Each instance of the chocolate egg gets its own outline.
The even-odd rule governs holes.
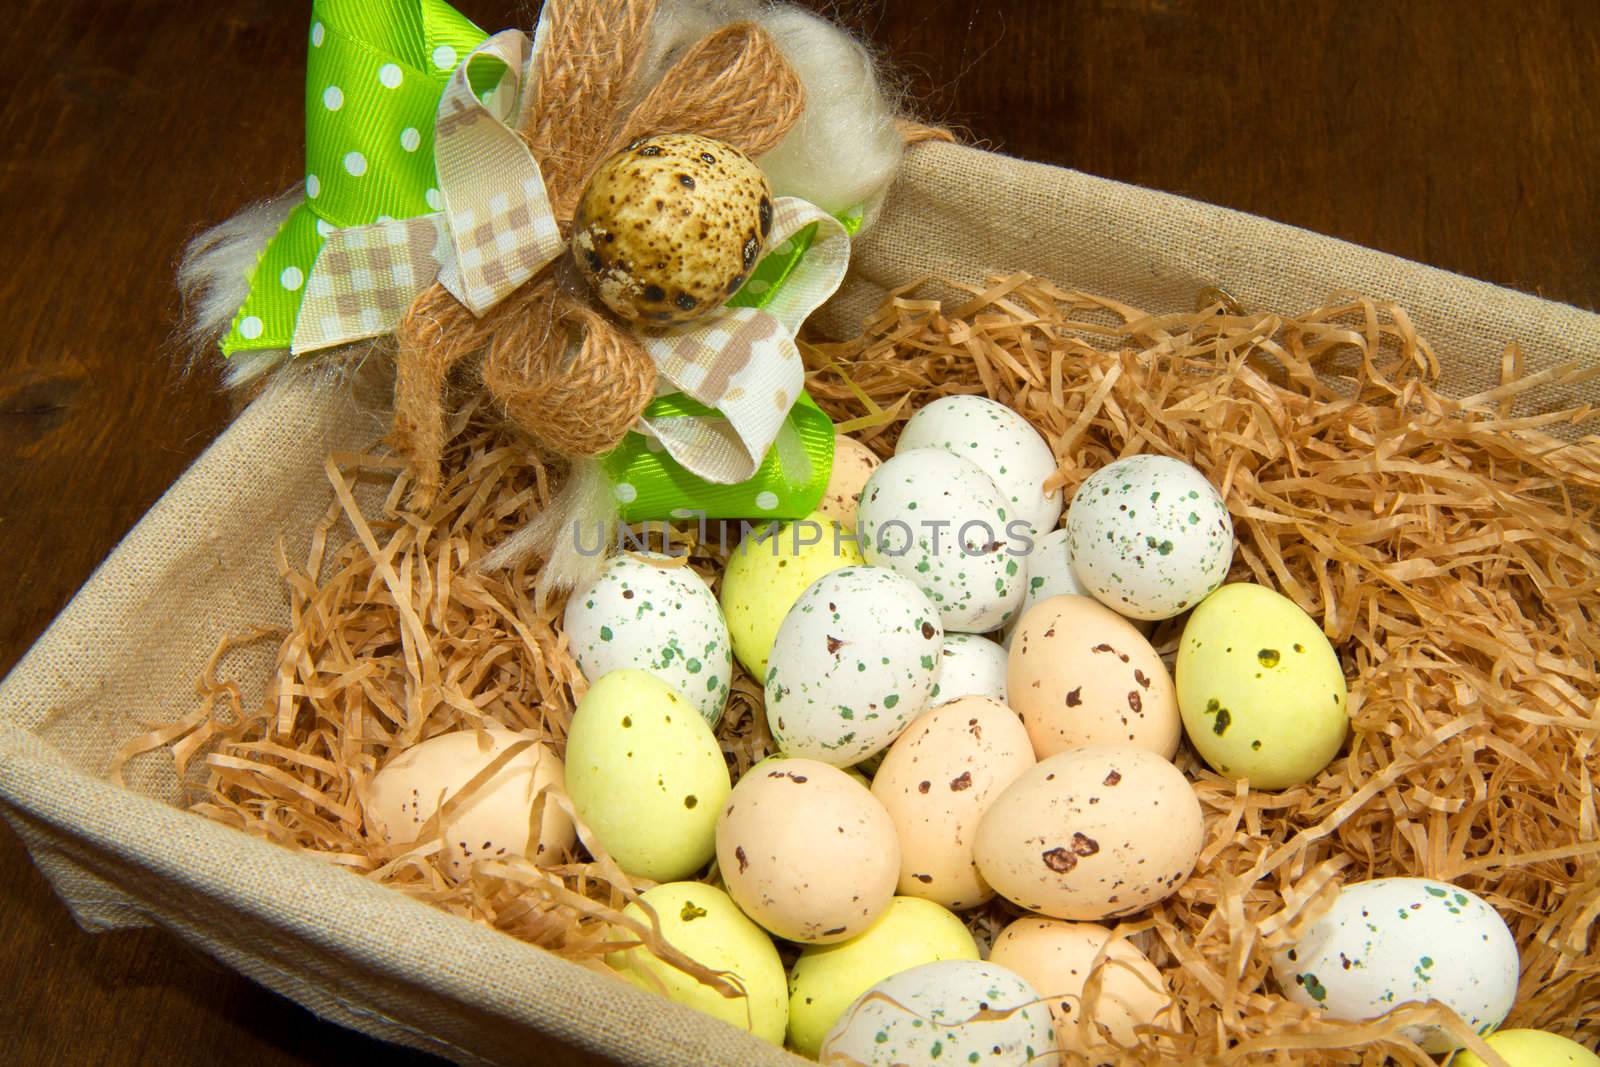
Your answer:
[[[773,219],[772,193],[760,168],[740,150],[722,142],[693,134],[667,134],[640,139],[602,163],[592,176],[578,205],[571,242],[573,258],[601,301],[623,319],[647,325],[672,325],[688,322],[721,305],[739,289],[758,260]]]

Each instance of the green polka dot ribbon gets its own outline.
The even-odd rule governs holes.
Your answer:
[[[405,306],[435,278],[479,314],[562,251],[536,162],[509,127],[529,64],[529,41],[514,30],[490,37],[441,0],[315,0],[309,32],[305,194],[263,253],[250,276],[251,290],[221,344],[223,352],[291,349],[296,355],[392,330]],[[685,328],[649,331],[642,337],[669,392],[646,409],[639,428],[605,459],[623,515],[631,521],[687,515],[799,517],[813,510],[826,484],[832,460],[832,423],[803,393],[803,370],[793,334],[841,282],[860,212],[833,217],[803,201],[780,196],[764,256],[740,291],[721,308]],[[499,217],[523,220],[518,231],[498,224]]]
[[[306,157],[305,198],[293,211],[263,253],[251,276],[250,293],[220,344],[223,352],[290,349],[306,282],[328,235],[337,229],[428,214],[441,208],[434,161],[434,129],[439,100],[456,66],[488,37],[482,30],[442,0],[314,0],[309,34],[306,85]],[[499,79],[497,71],[474,69],[473,86],[485,91]]]

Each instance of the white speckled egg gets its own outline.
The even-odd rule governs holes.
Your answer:
[[[991,900],[994,892],[981,877],[973,860],[973,843],[978,823],[994,799],[1036,761],[1026,730],[1011,708],[987,696],[971,696],[941,705],[917,718],[890,748],[874,778],[871,791],[893,818],[901,846],[900,894],[929,900],[956,911]]]
[[[1224,582],[1235,550],[1232,521],[1219,494],[1199,471],[1183,461],[1159,455],[1135,455],[1115,462],[1094,473],[1077,489],[1068,514],[1069,550],[1076,577],[1092,594],[1120,614],[1141,619],[1171,618],[1194,605]]]
[[[653,553],[613,557],[593,584],[568,599],[563,622],[574,656],[590,682],[617,668],[645,669],[691,700],[713,729],[719,724],[727,700],[731,675],[731,649],[728,630],[716,599],[702,578],[680,560]]]
[[[999,893],[1026,910],[1062,919],[1097,920],[1134,914],[1171,895],[1192,873],[1204,840],[1204,819],[1199,801],[1184,773],[1156,754],[1135,746],[1102,744],[1070,749],[1045,759],[1023,773],[991,804],[978,826],[973,854],[982,877]]]
[[[722,809],[714,832],[718,869],[732,898],[748,916],[779,938],[814,944],[836,943],[866,931],[889,906],[894,894],[900,862],[893,821],[868,789],[843,770],[811,759],[777,759],[741,777]]]
[[[548,787],[560,792],[564,787],[561,759],[535,737],[499,727],[488,727],[481,732],[462,730],[434,737],[404,750],[373,776],[364,807],[370,829],[387,841],[405,844],[414,841],[419,830],[437,811],[443,801],[449,799],[513,743],[532,742],[530,746],[512,758],[450,818],[445,828],[443,856],[447,875],[455,879],[465,878],[473,861],[519,855],[540,862],[552,862],[574,843],[573,823],[555,803],[546,803],[537,839],[530,839],[530,821],[539,791]]]
[[[1007,658],[1005,649],[995,642],[979,635],[950,633],[945,635],[941,656],[941,671],[936,695],[930,703],[939,704],[973,695],[988,696],[1004,703],[1006,699]]]
[[[979,395],[944,396],[920,408],[906,424],[897,443],[897,453],[919,448],[939,448],[971,461],[984,471],[1001,491],[1012,517],[1025,520],[1036,533],[1054,528],[1062,510],[1062,493],[1058,488],[1045,493],[1042,483],[1057,471],[1057,462],[1046,441],[1023,416],[1003,404]]]
[[[836,434],[829,480],[816,511],[835,520],[846,530],[854,530],[860,495],[868,479],[881,463],[879,457],[865,445],[843,434]]]
[[[972,462],[939,449],[926,448],[900,452],[877,469],[865,486],[858,512],[858,534],[867,563],[892,569],[917,583],[939,610],[947,631],[984,633],[1001,627],[1019,608],[1024,590],[1020,553],[1013,545],[1013,535],[1022,528],[991,479]]]
[[[890,570],[853,566],[824,575],[805,590],[789,611],[772,646],[765,683],[767,721],[775,741],[784,755],[816,759],[842,768],[858,762],[885,748],[925,707],[939,676],[939,655],[943,634],[937,612],[917,585]]]
[[[1047,1055],[1053,1059],[1057,1043],[1048,1008],[1033,988],[1018,975],[999,965],[980,961],[948,960],[920,965],[875,984],[845,1011],[823,1042],[819,1063],[843,1067],[937,1067],[941,1064],[1021,1067]]]
[[[1329,911],[1313,923],[1293,945],[1275,954],[1272,967],[1282,989],[1293,1000],[1340,1020],[1359,1021],[1375,1018],[1401,1004],[1434,999],[1450,1007],[1480,1033],[1487,1033],[1503,1021],[1515,1000],[1519,971],[1518,951],[1512,933],[1496,910],[1477,895],[1448,883],[1426,878],[1380,878],[1343,887]],[[1432,1026],[1406,1026],[1401,1032],[1430,1052],[1446,1052],[1458,1046],[1444,1031]]]

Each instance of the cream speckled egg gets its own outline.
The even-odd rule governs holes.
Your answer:
[[[1019,552],[1014,551],[1012,523],[1017,521],[993,481],[975,463],[940,449],[922,448],[899,452],[875,471],[864,489],[858,511],[858,533],[867,563],[892,569],[917,583],[939,610],[948,631],[983,633],[1002,627],[1021,603],[1024,583]]]
[[[816,1058],[824,1036],[854,1000],[878,982],[914,966],[949,959],[978,960],[979,951],[970,932],[956,915],[931,902],[912,897],[896,896],[887,911],[869,930],[844,942],[805,947],[789,974],[790,1045],[807,1057]]]
[[[1204,823],[1200,803],[1187,779],[1173,764],[1145,749],[1127,745],[1095,745],[1061,751],[1024,772],[991,805],[978,826],[974,854],[980,873],[996,891],[1024,909],[1062,919],[1097,920],[1134,914],[1171,895],[1192,873],[1204,840]]]
[[[512,744],[534,742],[508,762],[451,817],[446,826],[443,856],[447,874],[454,879],[465,878],[473,861],[519,855],[541,863],[556,862],[576,837],[569,817],[553,803],[545,803],[537,839],[530,839],[530,821],[540,789],[564,789],[562,761],[535,737],[499,727],[487,727],[483,731],[463,730],[437,736],[406,749],[373,776],[364,808],[369,828],[387,841],[404,844],[415,840],[418,832],[442,805]]]
[[[941,653],[941,671],[936,695],[930,703],[936,704],[975,695],[992,697],[1004,703],[1006,699],[1007,656],[1005,649],[993,641],[979,635],[946,633]]]
[[[823,575],[801,594],[785,619],[772,646],[765,683],[766,715],[774,739],[784,755],[810,758],[845,768],[885,748],[924,709],[939,676],[939,653],[944,636],[937,612],[914,583],[889,570],[853,566]]]
[[[729,557],[723,576],[720,597],[734,655],[757,681],[766,677],[768,656],[783,619],[803,591],[816,579],[839,568],[861,565],[864,561],[854,539],[832,519],[818,512],[798,521],[764,526],[743,539]]]
[[[1092,598],[1060,595],[1037,604],[1019,620],[1009,652],[1007,687],[1009,703],[1021,716],[1040,758],[1077,746],[1108,741],[1142,746],[1170,760],[1176,752],[1183,729],[1173,683],[1158,653],[1132,624]]]
[[[1046,441],[1020,413],[983,395],[958,395],[939,398],[920,408],[905,425],[897,444],[897,453],[927,447],[939,448],[971,461],[984,471],[1001,491],[1012,517],[1025,520],[1036,533],[1054,528],[1062,510],[1062,494],[1059,488],[1044,492],[1043,482],[1056,472],[1057,462]]]
[[[1077,490],[1068,513],[1069,549],[1075,576],[1094,596],[1121,614],[1142,619],[1165,619],[1182,613],[1217,588],[1227,576],[1234,552],[1233,522],[1219,494],[1199,471],[1181,460],[1154,454],[1125,457],[1095,472]]]
[[[731,676],[731,649],[727,627],[716,599],[702,578],[680,560],[653,553],[619,555],[609,560],[593,585],[569,597],[562,622],[575,658],[587,679],[597,679],[612,670],[628,667],[648,670],[690,699],[714,730],[725,708]]]
[[[1004,967],[988,962],[950,960],[913,967],[874,985],[848,1008],[824,1040],[818,1062],[835,1067],[936,1067],[942,1064],[1020,1067],[1053,1060],[1056,1040],[1048,1008],[1026,981]]]
[[[1572,1039],[1548,1032],[1528,1029],[1500,1030],[1487,1036],[1486,1043],[1512,1067],[1600,1067],[1600,1056]],[[1450,1067],[1487,1067],[1486,1062],[1472,1052],[1464,1050],[1450,1063]]]
[[[724,891],[698,882],[675,882],[656,886],[640,896],[655,912],[664,941],[696,962],[714,970],[724,972],[744,988],[746,996],[729,998],[662,960],[641,945],[607,955],[606,963],[635,985],[653,992],[664,990],[669,999],[697,1009],[781,1046],[788,1018],[785,972],[777,950],[765,932],[744,916]],[[622,913],[649,926],[649,919],[638,901],[630,903]],[[610,940],[632,940],[632,933],[615,927],[609,934]]]
[[[881,463],[879,457],[865,445],[843,434],[836,434],[832,465],[829,480],[816,510],[834,519],[846,530],[854,530],[860,495],[868,479]]]
[[[1172,1030],[1179,1022],[1163,977],[1138,948],[1126,939],[1109,944],[1112,932],[1103,926],[1027,916],[1010,923],[995,939],[989,959],[1017,973],[1049,1000],[1060,1048],[1066,1053],[1086,1057],[1094,1067],[1112,1067],[1116,1047],[1136,1044],[1135,1026],[1148,1023]],[[1086,1004],[1085,989],[1101,949],[1106,951],[1099,975],[1098,993]],[[1109,1032],[1110,1045],[1102,1035],[1101,1026]]]
[[[720,747],[708,724],[689,701],[655,676],[637,668],[611,671],[593,683],[574,711],[567,738],[567,787],[576,813],[615,861],[630,875],[662,882],[683,879],[707,864],[713,853],[717,815],[730,790],[730,778]]]
[[[772,194],[762,171],[747,155],[731,145],[694,134],[669,134],[643,138],[601,164],[590,179],[577,208],[571,242],[573,259],[603,303],[623,319],[648,325],[669,325],[688,322],[716,308],[738,291],[759,258],[773,219]]]
[[[1275,954],[1272,965],[1280,986],[1290,999],[1341,1020],[1358,1021],[1376,1018],[1399,1004],[1434,999],[1453,1009],[1481,1034],[1503,1022],[1516,996],[1520,960],[1513,935],[1497,911],[1477,895],[1448,883],[1422,878],[1382,878],[1343,886],[1329,911],[1312,923],[1295,943]],[[1405,1026],[1401,1032],[1430,1052],[1446,1052],[1458,1046],[1444,1031],[1434,1026]]]
[[[979,873],[972,857],[976,828],[985,811],[1006,787],[1036,762],[1026,730],[1011,708],[987,696],[969,696],[940,706],[918,717],[894,743],[873,778],[872,791],[894,821],[901,846],[899,893],[929,900],[955,910],[972,907],[991,899],[994,893]]]
[[[1185,624],[1176,663],[1177,696],[1185,728],[1194,747],[1213,769],[1232,778],[1248,778],[1252,787],[1276,790],[1311,780],[1335,758],[1348,731],[1347,690],[1339,659],[1319,625],[1292,601],[1271,589],[1249,583],[1231,583],[1218,590],[1196,608]]]
[[[761,771],[744,774],[725,803],[716,827],[716,852],[719,870],[733,899],[747,915],[776,936],[799,942],[821,944],[845,940],[867,930],[891,904],[899,868],[899,849],[891,819],[868,790],[840,769],[809,759],[783,759],[764,764]]]

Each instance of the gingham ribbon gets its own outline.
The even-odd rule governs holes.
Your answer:
[[[483,314],[564,250],[537,162],[510,125],[522,105],[523,87],[532,49],[526,34],[508,29],[489,38],[455,69],[440,100],[435,127],[435,151],[442,211],[337,230],[329,234],[311,274],[296,322],[291,349],[296,355],[394,331],[410,303],[436,279],[475,314]],[[499,84],[478,98],[467,75],[474,63],[490,58],[506,67]]]
[[[648,409],[641,421],[640,432],[655,439],[687,470],[710,482],[729,484],[750,479],[773,444],[804,384],[804,369],[794,338],[803,320],[837,290],[844,276],[849,257],[850,237],[839,220],[804,200],[784,197],[775,200],[772,228],[766,243],[767,250],[783,250],[805,227],[816,225],[815,238],[783,283],[762,307],[726,306],[682,328],[648,334],[643,340],[661,376],[684,394],[719,411],[717,416],[652,416]]]

